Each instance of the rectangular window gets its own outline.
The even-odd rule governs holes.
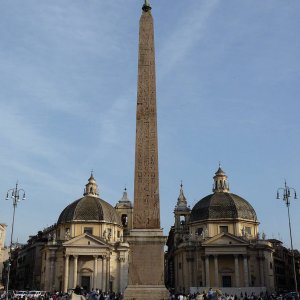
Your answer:
[[[245,232],[246,234],[251,236],[251,227],[245,227]]]
[[[220,233],[228,233],[228,226],[220,226]]]
[[[84,233],[87,233],[92,235],[93,233],[93,228],[89,227],[84,227]]]

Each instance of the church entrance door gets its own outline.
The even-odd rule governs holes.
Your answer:
[[[226,276],[222,276],[222,286],[225,287],[232,287],[231,280],[231,276],[229,275],[224,275]]]
[[[82,286],[84,290],[89,291],[90,291],[90,276],[81,276],[81,286]]]

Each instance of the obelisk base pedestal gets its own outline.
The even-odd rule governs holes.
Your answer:
[[[166,239],[161,229],[132,229],[129,235],[126,239],[130,246],[129,263],[129,282],[128,286],[125,290],[124,295],[125,300],[169,300],[169,293],[164,284],[164,247]]]
[[[160,286],[140,285],[135,285],[137,286],[131,285],[133,286],[128,286],[125,291],[124,298],[126,300],[169,300],[169,293],[165,286],[164,285]]]

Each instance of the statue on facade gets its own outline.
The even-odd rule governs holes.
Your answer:
[[[208,228],[206,227],[204,231],[204,238],[207,238],[208,236]]]
[[[56,232],[53,233],[52,242],[54,244],[56,244]]]
[[[68,228],[65,233],[65,240],[69,240],[70,238],[70,229]]]
[[[245,237],[246,233],[245,232],[245,228],[244,226],[241,230],[242,236]]]
[[[203,241],[205,238],[205,234],[203,230],[200,235]]]

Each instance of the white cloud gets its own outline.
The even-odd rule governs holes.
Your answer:
[[[187,59],[187,55],[191,48],[203,38],[207,32],[207,24],[209,19],[219,4],[219,0],[211,0],[209,1],[200,1],[196,4],[191,6],[189,11],[187,14],[183,15],[181,20],[177,22],[177,26],[166,40],[166,42],[162,45],[162,49],[158,51],[159,61],[161,65],[159,77],[162,78],[168,74],[168,73],[173,71],[173,69],[179,61]]]

